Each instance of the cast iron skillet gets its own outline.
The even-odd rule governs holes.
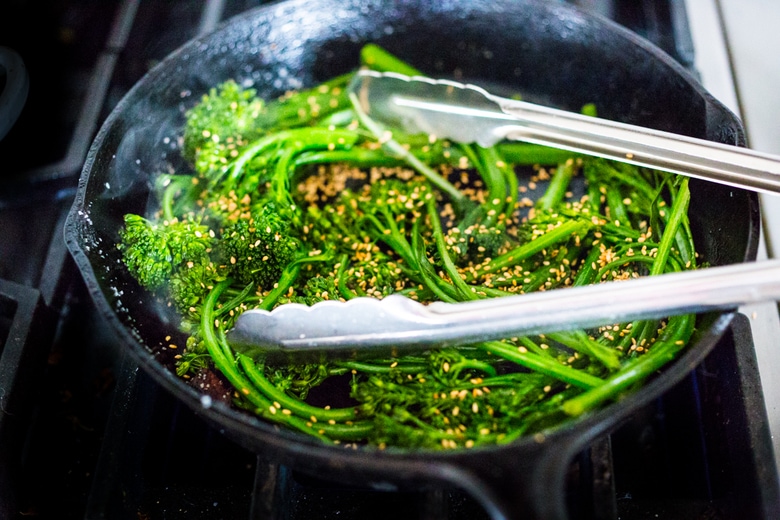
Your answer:
[[[201,395],[165,367],[151,350],[176,324],[175,318],[157,308],[121,267],[116,250],[117,236],[125,212],[143,212],[155,201],[149,201],[149,186],[157,172],[181,167],[176,139],[183,121],[182,112],[214,85],[231,77],[256,88],[262,95],[273,96],[291,88],[309,86],[355,68],[362,44],[374,41],[429,75],[516,88],[529,100],[573,110],[595,102],[602,117],[732,144],[744,144],[742,124],[670,58],[642,39],[612,23],[551,1],[501,0],[429,2],[424,0],[293,0],[255,9],[228,21],[214,33],[186,44],[149,72],[113,110],[98,133],[84,167],[77,196],[66,223],[65,238],[97,306],[141,366],[162,385],[233,440],[263,456],[296,469],[340,482],[404,489],[445,482],[460,487],[477,498],[494,518],[567,518],[563,479],[573,455],[684,377],[705,357],[731,322],[733,313],[701,315],[698,334],[685,354],[633,394],[603,410],[509,445],[449,452],[420,452],[401,450],[349,449],[327,446],[218,403],[207,406]],[[759,224],[757,195],[703,182],[692,182],[691,221],[700,252],[714,265],[755,260]]]

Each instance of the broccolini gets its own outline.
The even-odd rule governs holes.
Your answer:
[[[296,302],[310,305],[318,301],[402,293],[423,302],[492,298],[699,267],[687,220],[688,180],[663,173],[523,143],[502,143],[489,149],[396,132],[388,141],[366,115],[355,112],[345,91],[350,73],[308,90],[265,101],[231,80],[216,87],[186,114],[182,154],[193,170],[162,176],[155,187],[161,210],[153,215],[126,215],[120,246],[127,269],[144,287],[179,310],[188,345],[178,357],[177,374],[195,383],[205,371],[215,374],[234,388],[229,404],[327,442],[429,449],[450,449],[509,442],[605,405],[638,385],[682,350],[694,331],[695,316],[609,325],[597,329],[515,338],[386,359],[337,360],[286,366],[271,365],[232,351],[223,334],[243,310]],[[361,53],[362,66],[408,73],[418,71],[372,44]]]

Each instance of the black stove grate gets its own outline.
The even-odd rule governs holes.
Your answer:
[[[754,383],[758,375],[747,318],[740,315],[709,357],[681,383],[642,410],[609,436],[598,440],[572,461],[566,485],[571,520],[667,518],[692,519],[772,518],[778,507],[773,458],[766,428],[762,396]],[[341,486],[258,458],[239,448],[214,431],[199,426],[200,419],[155,385],[129,362],[120,373],[114,405],[118,423],[110,423],[91,492],[87,518],[132,518],[137,511],[149,518],[223,518],[278,519],[377,519],[488,520],[487,514],[478,503],[458,489],[435,487],[417,492],[388,492],[367,488]]]
[[[228,440],[159,387],[124,354],[115,337],[96,312],[62,242],[61,229],[75,190],[82,161],[98,125],[127,91],[150,67],[191,37],[213,26],[214,22],[264,3],[257,0],[172,0],[164,3],[151,0],[62,0],[44,3],[16,0],[0,23],[0,43],[24,52],[31,77],[31,94],[17,125],[0,144],[0,156],[7,157],[0,179],[0,518],[171,519],[229,518],[268,519],[393,518],[447,520],[488,518],[481,506],[460,490],[440,487],[404,493],[340,486],[259,458]],[[777,477],[748,321],[741,315],[708,358],[672,390],[646,407],[609,436],[598,440],[572,461],[567,482],[567,499],[572,519],[729,518],[772,518],[780,516]],[[693,53],[682,0],[579,0],[570,2],[613,19],[654,42],[687,67],[692,67]],[[43,125],[50,131],[41,152],[29,157],[16,152],[29,143],[40,143]],[[54,52],[34,52],[42,41]]]
[[[23,470],[23,462],[19,456],[18,447],[23,445],[27,433],[34,418],[34,408],[36,388],[35,381],[40,379],[47,346],[50,342],[40,325],[47,321],[44,316],[45,312],[40,292],[35,289],[10,282],[0,280],[0,448],[0,493],[0,497],[15,497],[19,492],[19,484]],[[17,510],[15,501],[0,499],[0,517],[11,518],[11,513]]]

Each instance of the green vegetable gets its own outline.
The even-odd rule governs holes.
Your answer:
[[[690,196],[685,178],[536,145],[503,143],[491,148],[462,145],[394,131],[389,140],[379,124],[354,109],[346,92],[351,72],[310,89],[267,100],[231,81],[216,86],[186,113],[182,152],[192,171],[161,174],[154,190],[161,209],[155,215],[126,215],[119,246],[127,269],[141,285],[176,308],[182,316],[181,330],[188,338],[175,368],[181,377],[193,380],[200,371],[214,372],[234,387],[233,405],[326,442],[432,449],[450,449],[509,442],[592,411],[628,393],[679,354],[694,332],[695,316],[609,325],[597,329],[556,332],[394,357],[276,366],[233,352],[224,335],[241,311],[295,302],[310,305],[319,301],[400,293],[421,301],[461,301],[548,290],[697,268],[697,258],[686,215]],[[381,48],[368,44],[361,54],[361,66],[412,74],[422,73]]]
[[[245,285],[254,284],[260,287],[271,287],[277,283],[282,272],[296,257],[301,246],[300,241],[290,234],[292,222],[283,209],[279,209],[274,202],[270,202],[259,208],[253,208],[248,217],[231,221],[222,228],[220,248],[229,267],[229,273],[237,282]]]
[[[212,244],[208,227],[193,220],[177,220],[152,222],[138,215],[129,214],[124,217],[125,225],[121,232],[121,241],[120,248],[123,253],[123,258],[131,274],[147,289],[155,291],[163,287],[171,277],[179,272],[188,262],[199,263],[205,259]]]

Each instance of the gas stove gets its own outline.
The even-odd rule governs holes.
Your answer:
[[[0,44],[14,49],[25,59],[31,87],[21,116],[0,144],[3,165],[0,174],[0,518],[115,519],[267,519],[394,518],[448,520],[489,518],[479,503],[457,489],[435,487],[417,492],[400,492],[339,485],[291,469],[245,450],[205,423],[138,368],[94,307],[62,240],[62,226],[73,199],[84,158],[97,128],[120,99],[145,72],[190,38],[213,30],[220,22],[264,3],[258,0],[129,0],[36,2],[17,0],[9,4],[0,25]],[[777,518],[780,514],[780,495],[773,435],[780,427],[774,404],[779,391],[770,376],[780,365],[770,345],[780,329],[773,304],[742,309],[714,351],[679,384],[574,458],[567,479],[567,505],[572,519],[708,518]],[[612,19],[652,41],[700,77],[718,98],[739,114],[740,105],[730,64],[717,1],[571,0],[573,4]]]

